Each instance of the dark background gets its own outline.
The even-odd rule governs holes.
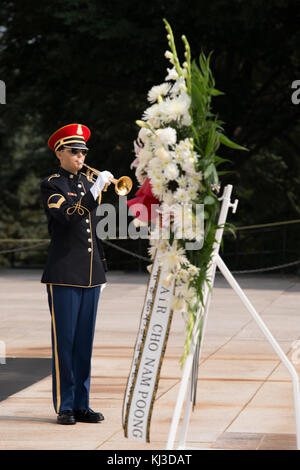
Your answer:
[[[245,152],[221,148],[221,156],[232,160],[219,169],[232,171],[221,178],[222,185],[233,184],[233,197],[239,199],[238,212],[228,220],[238,227],[300,219],[300,161],[299,106],[292,103],[292,82],[300,78],[300,61],[299,2],[291,0],[231,0],[163,1],[121,0],[1,1],[0,22],[0,79],[6,83],[6,105],[0,105],[0,188],[1,204],[0,227],[0,265],[8,267],[41,267],[45,261],[47,245],[26,251],[2,252],[32,246],[33,242],[14,243],[6,239],[48,239],[46,221],[40,201],[39,181],[56,170],[55,158],[47,145],[48,137],[59,127],[72,122],[85,123],[91,130],[89,163],[96,168],[109,170],[117,176],[128,175],[135,181],[132,196],[137,188],[134,172],[128,168],[133,158],[133,142],[139,132],[134,120],[139,119],[147,106],[146,96],[149,89],[163,81],[169,64],[163,54],[168,47],[163,18],[168,20],[173,30],[179,53],[184,52],[180,35],[185,34],[190,44],[193,58],[197,60],[201,51],[207,54],[213,50],[211,65],[217,88],[226,93],[214,99],[214,111],[223,122],[226,135],[250,150]],[[300,259],[299,224],[294,223],[248,230],[238,230],[236,239],[229,235],[224,238],[223,255],[231,269],[249,269],[276,265]],[[146,262],[106,246],[110,269],[145,269]],[[115,240],[115,244],[147,257],[147,241]],[[117,203],[117,197],[111,189],[106,196],[106,202]]]

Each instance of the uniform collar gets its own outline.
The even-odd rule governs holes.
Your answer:
[[[58,172],[59,172],[60,175],[64,176],[68,179],[70,180],[77,181],[79,178],[80,180],[80,173],[78,174],[77,175],[72,173],[61,167],[60,167]]]

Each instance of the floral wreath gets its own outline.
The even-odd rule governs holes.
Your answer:
[[[202,294],[204,283],[208,282],[207,273],[210,264],[220,206],[217,195],[220,190],[219,176],[229,172],[216,170],[219,165],[229,160],[220,157],[216,153],[221,144],[234,149],[245,150],[245,148],[233,142],[224,135],[222,124],[211,110],[212,97],[224,94],[215,88],[215,83],[210,67],[210,58],[201,53],[199,59],[199,66],[195,61],[191,62],[190,46],[185,36],[181,36],[185,47],[185,60],[181,66],[177,53],[172,30],[168,22],[164,19],[169,47],[165,54],[170,63],[164,83],[151,87],[147,97],[150,105],[144,112],[141,120],[135,121],[140,128],[137,139],[134,143],[135,158],[131,165],[141,187],[136,194],[138,197],[128,201],[129,208],[140,201],[149,209],[152,204],[156,204],[160,207],[154,216],[155,228],[151,235],[149,252],[152,261],[158,249],[160,253],[159,262],[165,273],[164,282],[168,286],[175,280],[176,290],[171,302],[170,308],[181,312],[186,322],[186,334],[184,352],[181,359],[182,364],[189,352],[193,329],[198,311],[204,307]],[[203,232],[195,232],[195,206],[203,203],[205,227]],[[182,238],[175,237],[179,229],[176,214],[184,214]],[[197,250],[185,250],[186,242],[191,240],[201,242],[201,248]],[[138,216],[135,220],[135,225],[144,225],[153,222],[153,218]],[[168,230],[169,237],[162,236],[164,230]],[[199,335],[201,335],[201,321]]]

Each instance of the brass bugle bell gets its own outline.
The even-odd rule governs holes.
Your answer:
[[[123,176],[118,179],[112,178],[110,178],[110,180],[115,186],[115,190],[116,194],[120,196],[124,196],[126,195],[131,191],[132,187],[132,181],[130,177],[126,176]],[[87,180],[93,183],[97,180],[98,175],[100,174],[100,171],[93,168],[89,166],[84,163],[81,164],[87,168],[86,173]],[[104,187],[103,191],[107,191],[108,184]]]

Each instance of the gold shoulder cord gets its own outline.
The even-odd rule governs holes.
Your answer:
[[[60,174],[55,174],[51,175],[48,179],[49,182],[52,178],[56,178],[60,177]]]

